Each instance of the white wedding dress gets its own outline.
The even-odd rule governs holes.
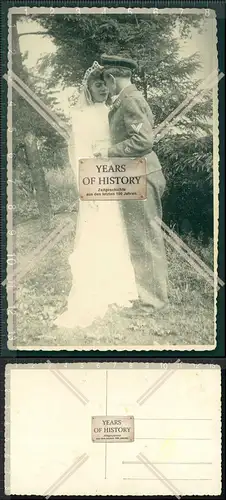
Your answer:
[[[131,307],[131,301],[138,298],[133,267],[131,263],[127,237],[118,201],[84,201],[80,200],[74,249],[69,258],[72,276],[72,287],[69,295],[67,310],[54,323],[61,327],[72,328],[77,326],[84,328],[92,324],[95,319],[103,318],[107,311],[109,306],[114,304],[123,307]],[[78,157],[93,157],[93,152],[98,146],[102,147],[109,142],[108,115],[108,110],[105,104],[98,103],[81,110],[74,112],[72,125],[73,131],[73,144],[70,150],[70,159],[78,182]]]

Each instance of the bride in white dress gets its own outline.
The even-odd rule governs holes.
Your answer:
[[[67,310],[55,320],[55,324],[60,327],[72,328],[77,327],[85,328],[92,324],[94,320],[104,317],[108,310],[109,306],[114,305],[121,307],[131,307],[132,301],[138,298],[133,267],[130,258],[127,237],[118,201],[85,201],[79,200],[79,207],[75,240],[73,253],[68,257],[72,275],[72,285],[68,300]],[[94,157],[95,151],[101,147],[106,149],[109,142],[108,109],[105,103],[107,98],[107,90],[100,76],[99,64],[95,62],[92,67],[87,70],[83,82],[83,89],[73,113],[72,120],[72,129],[71,144],[69,148],[70,161],[75,174],[75,178],[78,186],[78,158]]]

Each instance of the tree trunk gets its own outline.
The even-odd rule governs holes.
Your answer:
[[[141,86],[142,84],[143,93],[146,100],[147,98],[147,78],[146,76],[144,67],[142,67],[140,72]]]
[[[27,161],[27,165],[31,173],[32,179],[36,193],[37,204],[43,227],[48,228],[50,224],[51,214],[51,206],[48,186],[47,185],[44,171],[37,146],[37,142],[34,134],[29,131],[28,132],[24,131],[24,142],[25,156]],[[12,31],[12,48],[15,53],[12,57],[12,68],[15,73],[24,80],[25,74],[23,67],[22,59],[20,51],[19,40],[17,26],[13,26]],[[17,16],[13,15],[13,25],[16,25]],[[29,80],[26,73],[26,83],[29,87]],[[23,101],[21,100],[21,104],[23,107]]]
[[[146,79],[145,74],[143,80],[142,78],[143,82],[143,90],[145,99],[147,100],[148,95],[147,94],[147,77]]]
[[[25,149],[24,147],[26,162],[28,167],[31,175],[33,185],[35,189],[35,195],[41,219],[42,225],[44,229],[48,229],[50,227],[51,213],[51,209],[49,191],[45,178],[45,174],[40,161],[39,154],[37,148],[36,142],[32,134],[27,133],[25,137]]]

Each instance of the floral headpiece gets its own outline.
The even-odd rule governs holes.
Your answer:
[[[82,81],[83,86],[85,86],[87,83],[87,81],[91,73],[97,69],[103,69],[103,65],[102,67],[97,61],[94,61],[92,66],[86,70],[84,77]]]

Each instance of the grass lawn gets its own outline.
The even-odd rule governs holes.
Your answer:
[[[52,346],[110,346],[115,345],[124,346],[128,345],[132,346],[189,345],[209,345],[214,343],[214,306],[213,287],[206,282],[175,250],[167,246],[167,254],[169,266],[169,291],[170,305],[167,311],[155,315],[150,318],[130,320],[121,318],[119,314],[113,311],[103,319],[85,330],[77,329],[70,330],[53,327],[52,322],[66,308],[67,300],[71,285],[71,276],[68,257],[72,251],[74,241],[75,229],[64,236],[40,261],[34,261],[34,267],[22,278],[17,282],[16,303],[17,310],[16,317],[16,335],[14,341],[15,346],[31,347]],[[16,250],[19,262],[40,244],[49,235],[41,227],[39,218],[17,224]],[[212,246],[203,248],[199,243],[191,241],[193,248],[204,261],[212,268]],[[53,217],[53,229],[62,221],[71,222],[71,217],[74,218],[74,228],[76,221],[76,215],[62,214]]]

